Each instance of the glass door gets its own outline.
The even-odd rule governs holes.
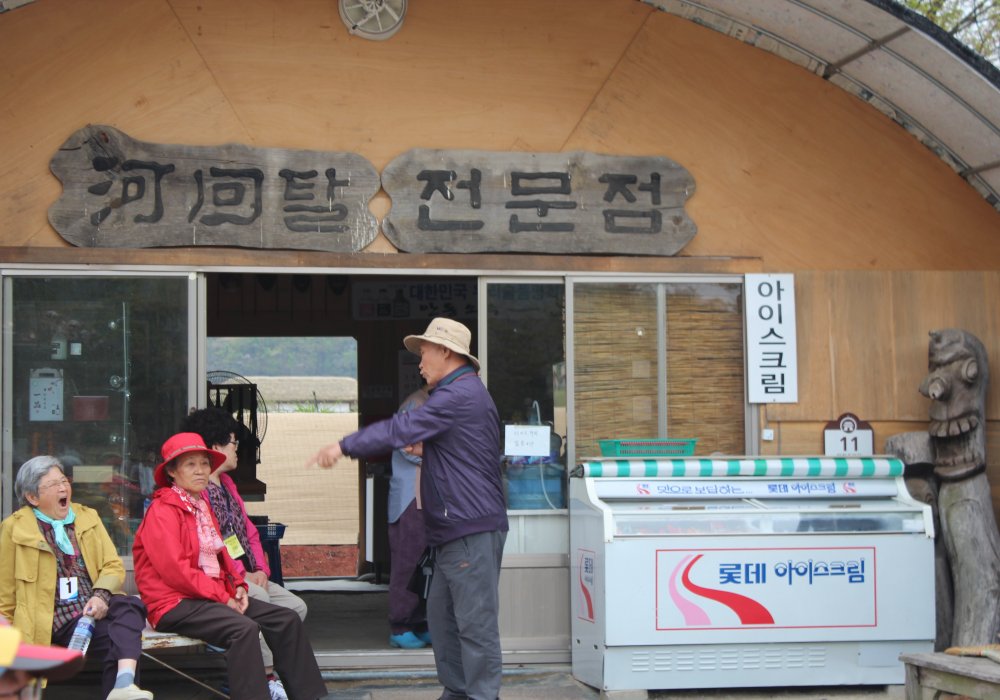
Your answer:
[[[192,275],[77,274],[48,271],[17,272],[3,277],[3,476],[3,516],[19,507],[11,487],[20,465],[35,455],[57,456],[73,484],[73,500],[97,510],[121,555],[130,555],[133,536],[154,488],[152,470],[159,461],[159,448],[197,399],[194,369],[197,355],[198,279]]]
[[[566,435],[565,349],[565,288],[562,280],[485,280],[485,312],[480,315],[481,329],[485,323],[484,342],[480,344],[487,385],[504,426],[502,468],[510,511],[563,511],[566,507],[565,439]]]

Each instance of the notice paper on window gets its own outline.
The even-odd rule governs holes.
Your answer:
[[[54,422],[63,420],[63,374],[61,369],[55,368],[38,368],[31,371],[29,377],[29,420]]]
[[[550,443],[551,427],[547,425],[514,425],[505,425],[504,446],[504,455],[518,457],[547,457],[550,453]]]

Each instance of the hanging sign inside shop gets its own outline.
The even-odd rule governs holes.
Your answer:
[[[749,403],[794,403],[798,401],[797,375],[797,353],[794,278],[793,274],[747,274],[745,278],[744,291],[747,340],[747,378]]]
[[[861,420],[855,415],[851,413],[844,413],[835,421],[831,421],[826,424],[824,431],[824,454],[828,456],[839,456],[870,455],[874,454],[874,431],[869,423]]]
[[[93,247],[233,246],[247,248],[282,248],[343,252],[360,251],[372,242],[378,234],[378,221],[368,208],[368,202],[379,190],[379,174],[369,161],[354,153],[255,148],[238,144],[209,147],[157,144],[138,141],[111,126],[89,125],[67,139],[49,165],[63,184],[62,196],[49,208],[49,219],[53,227],[72,245]]]
[[[429,319],[439,316],[445,316],[456,319],[475,318],[477,307],[477,288],[475,283],[461,280],[416,280],[409,282],[400,282],[385,280],[371,282],[360,279],[352,284],[352,318],[361,321],[379,320],[390,321],[422,319]]]
[[[410,151],[388,163],[382,174],[382,184],[392,201],[391,211],[383,222],[383,232],[397,248],[411,253],[478,252],[509,252],[577,254],[674,255],[695,236],[697,228],[683,208],[696,187],[692,176],[677,163],[662,157],[614,156],[584,152],[542,153],[420,149]]]

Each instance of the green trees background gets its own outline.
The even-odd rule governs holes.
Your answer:
[[[328,376],[357,377],[357,344],[354,338],[299,337],[287,338],[258,337],[254,338],[208,338],[207,349],[207,367],[209,371],[224,370],[247,376]]]
[[[1000,66],[1000,3],[996,0],[902,0],[901,4],[926,17],[995,65]]]

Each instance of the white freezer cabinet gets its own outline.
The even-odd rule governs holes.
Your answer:
[[[573,674],[579,681],[607,690],[882,684],[903,683],[905,673],[898,654],[932,651],[935,629],[933,526],[930,507],[909,497],[902,478],[903,463],[891,458],[719,458],[599,459],[578,464],[570,480],[570,536]]]

